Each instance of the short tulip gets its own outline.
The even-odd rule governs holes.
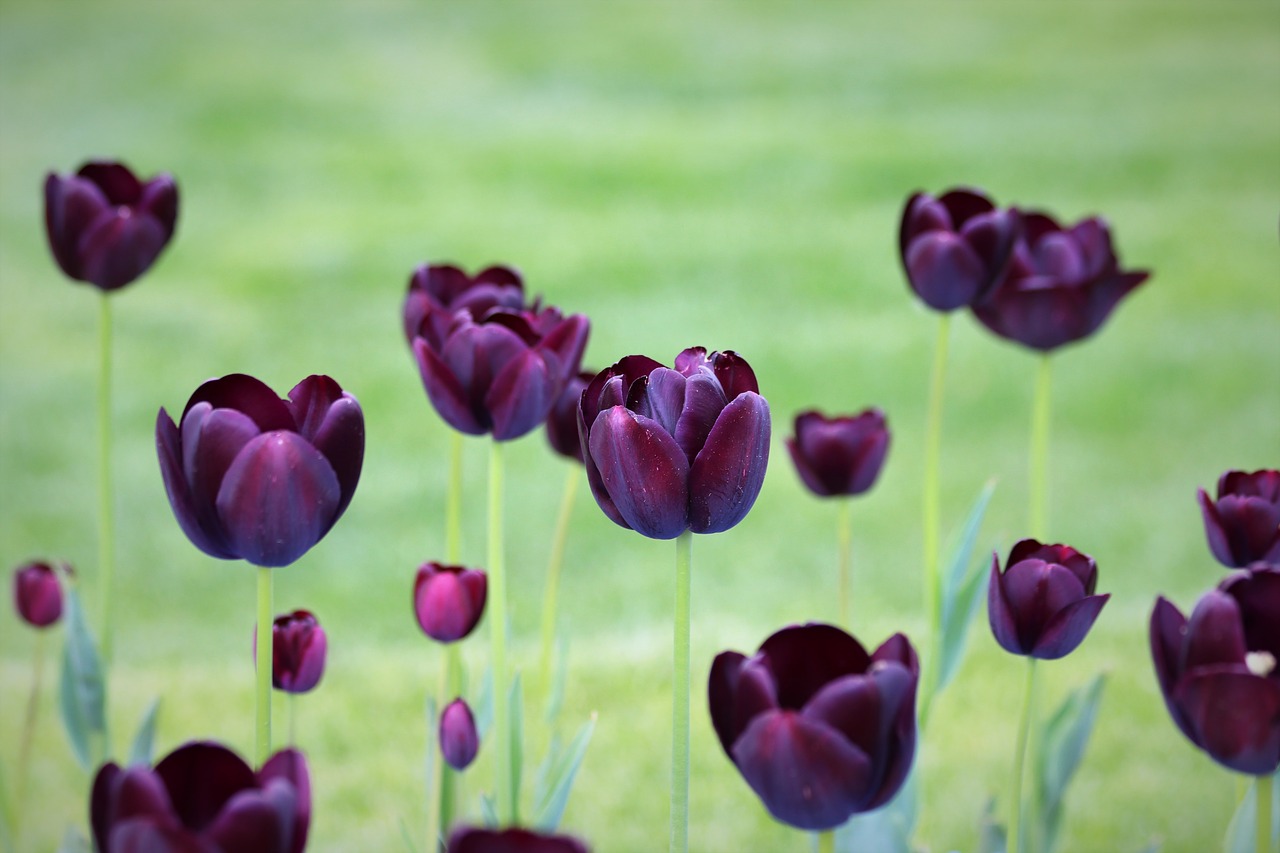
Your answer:
[[[199,850],[211,853],[237,853],[250,850],[265,853],[300,853],[306,844],[311,812],[310,778],[303,754],[290,748],[274,754],[256,774],[237,754],[214,742],[191,742],[177,749],[152,768],[138,764],[124,769],[112,762],[100,768],[93,782],[89,817],[96,848],[101,853],[122,853],[141,850],[171,853]]]
[[[726,651],[714,658],[709,681],[710,715],[722,747],[775,819],[801,829],[826,830],[841,825],[853,815],[880,807],[893,799],[911,770],[917,736],[915,705],[920,663],[907,637],[896,633],[870,655],[854,637],[831,625],[810,624],[785,628],[768,638],[753,657]]]
[[[474,717],[468,704],[462,698],[457,698],[447,706],[441,714],[438,729],[439,746],[445,761],[453,768],[460,771],[465,769],[474,761],[479,749],[479,738]]]
[[[64,273],[72,279],[92,284],[104,291],[118,289],[134,281],[151,266],[173,236],[178,212],[177,186],[171,176],[163,174],[143,183],[123,164],[111,162],[89,162],[74,175],[48,174],[44,185],[47,235],[53,256]]]
[[[710,353],[697,346],[681,352],[672,370],[645,356],[628,356],[595,377],[582,396],[579,411],[579,427],[589,483],[599,506],[612,521],[654,539],[672,539],[687,530],[704,535],[729,530],[745,517],[760,492],[767,466],[770,436],[770,410],[746,361],[732,351]]]
[[[157,418],[156,439],[160,466],[169,500],[178,522],[192,543],[204,553],[223,559],[244,559],[257,566],[277,567],[292,563],[324,537],[348,506],[361,473],[365,439],[363,415],[357,400],[327,376],[310,376],[294,387],[284,401],[258,379],[238,373],[202,383],[187,403],[178,427],[162,407]]]
[[[497,308],[520,310],[524,307],[523,281],[519,273],[509,267],[497,265],[488,267],[471,276],[452,264],[425,264],[418,267],[411,276],[402,310],[405,336],[410,344],[421,333],[437,348],[441,346],[451,324],[452,315],[465,308],[473,317],[483,318],[490,310]]]
[[[988,613],[991,629],[999,645],[1012,654],[1043,659],[1058,659],[1070,653],[1082,643],[1110,594],[1096,595],[1097,569],[1093,558],[1065,545],[1055,544],[1045,545],[1033,539],[1023,539],[1011,549],[1003,575],[1000,570],[998,555],[994,555],[988,590]]]
[[[314,615],[305,609],[296,611],[276,617],[273,624],[273,686],[277,689],[289,693],[306,693],[316,687],[324,672],[327,650],[327,640],[325,632]]]
[[[1150,620],[1150,642],[1156,673],[1169,713],[1183,734],[1218,763],[1238,772],[1261,776],[1274,774],[1280,766],[1280,621],[1280,569],[1264,568],[1232,575],[1198,601],[1189,620],[1164,597],[1158,598]]]
[[[13,574],[13,594],[16,611],[23,621],[35,628],[44,628],[54,624],[61,618],[63,607],[63,595],[57,572],[53,565],[42,561],[33,561],[18,567]],[[70,570],[64,566],[64,571]]]
[[[890,435],[883,413],[876,408],[854,416],[826,417],[816,411],[806,411],[795,417],[794,436],[787,439],[787,446],[801,480],[816,495],[822,497],[854,496],[869,490],[880,473],[889,445]]]
[[[566,835],[542,834],[520,828],[497,830],[467,827],[460,827],[451,834],[447,846],[448,853],[590,853],[590,848],[580,840]]]
[[[473,631],[483,615],[487,594],[487,575],[480,570],[429,562],[418,568],[414,585],[414,608],[417,621],[424,633],[438,642],[449,643],[463,639]]]
[[[1250,473],[1239,471],[1227,471],[1219,478],[1216,500],[1211,500],[1204,489],[1199,490],[1198,495],[1209,545],[1214,557],[1227,567],[1241,568],[1258,563],[1280,568],[1280,470],[1260,470]]]
[[[584,463],[583,452],[578,427],[578,408],[582,394],[591,381],[596,376],[596,372],[579,372],[576,376],[570,379],[553,406],[546,422],[546,432],[549,444],[556,453],[580,463]]]

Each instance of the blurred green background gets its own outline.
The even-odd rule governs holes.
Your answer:
[[[74,563],[96,622],[96,291],[65,280],[49,258],[42,227],[42,177],[95,156],[123,159],[144,175],[170,170],[181,185],[179,233],[152,273],[114,298],[119,614],[109,712],[118,754],[152,696],[163,695],[158,751],[206,737],[252,752],[252,570],[196,552],[173,521],[157,470],[152,432],[158,407],[176,410],[206,377],[249,371],[283,393],[308,373],[330,373],[363,402],[368,434],[366,469],[350,511],[318,548],[276,576],[276,609],[312,608],[331,637],[327,675],[300,707],[300,734],[314,773],[313,850],[400,850],[399,823],[422,827],[423,706],[443,656],[413,622],[409,595],[417,563],[442,556],[447,429],[429,407],[400,332],[399,305],[411,268],[427,260],[518,265],[532,291],[595,322],[586,360],[596,368],[638,351],[666,361],[691,344],[741,351],[755,368],[775,416],[772,468],[754,512],[734,531],[694,542],[692,849],[705,852],[807,850],[805,838],[772,822],[720,750],[705,711],[705,674],[718,650],[750,650],[788,622],[834,619],[834,508],[803,493],[782,444],[797,410],[885,408],[895,437],[881,482],[854,506],[855,633],[871,647],[898,629],[922,638],[919,499],[925,397],[936,319],[909,294],[896,257],[897,216],[908,193],[972,183],[1002,202],[1109,218],[1125,265],[1155,270],[1096,337],[1054,359],[1050,535],[1095,555],[1110,603],[1078,652],[1042,669],[1045,707],[1101,669],[1111,673],[1101,717],[1069,801],[1063,849],[1203,851],[1218,845],[1239,795],[1235,779],[1185,742],[1168,718],[1152,675],[1145,624],[1158,592],[1185,608],[1223,575],[1205,545],[1194,492],[1226,470],[1280,465],[1280,6],[1274,2],[1118,3],[191,3],[3,1],[0,28],[0,564],[54,556]],[[598,727],[563,824],[605,852],[661,850],[666,833],[673,547],[614,527],[581,490],[565,567],[561,623],[571,642],[565,728],[598,711]],[[961,315],[953,325],[943,443],[943,524],[954,525],[988,477],[999,482],[979,547],[1004,551],[1024,533],[1029,410],[1035,359]],[[939,700],[921,753],[925,812],[917,839],[930,850],[973,850],[984,803],[1006,795],[1023,666],[996,646],[980,615],[960,678]],[[537,434],[510,445],[507,508],[516,664],[532,670],[548,536],[568,468]],[[74,764],[46,690],[22,849],[47,850],[86,815],[87,779]],[[0,755],[13,764],[34,642],[6,605],[0,619]],[[485,442],[467,441],[465,561],[483,564]],[[473,669],[484,665],[487,631],[465,644]],[[490,772],[483,750],[471,792]]]

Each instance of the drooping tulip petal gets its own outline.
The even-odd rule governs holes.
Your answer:
[[[590,453],[614,507],[629,527],[646,536],[657,539],[673,539],[688,528],[689,463],[675,440],[654,421],[641,417],[622,407],[614,407],[598,415],[590,435]]]

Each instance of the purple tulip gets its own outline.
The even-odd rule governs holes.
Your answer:
[[[156,439],[160,466],[169,500],[178,522],[192,543],[206,554],[223,559],[242,559],[259,566],[283,566],[292,563],[321,539],[345,511],[355,491],[362,465],[365,438],[363,415],[357,400],[327,376],[310,376],[294,387],[284,401],[258,379],[240,373],[202,383],[187,403],[178,427],[162,407],[157,418]]]
[[[410,279],[402,311],[405,336],[410,345],[418,334],[426,336],[432,348],[441,349],[455,312],[465,309],[474,317],[483,317],[491,310],[499,308],[520,311],[524,306],[523,280],[518,272],[506,266],[490,266],[471,276],[456,266],[449,264],[423,264],[416,269]]]
[[[890,441],[890,435],[883,413],[878,409],[869,409],[855,416],[826,417],[816,411],[805,411],[795,417],[794,436],[787,439],[787,446],[802,481],[816,495],[822,497],[854,496],[869,490],[880,473]]]
[[[276,689],[295,694],[308,692],[316,686],[322,677],[325,665],[327,649],[327,640],[325,632],[314,615],[305,609],[276,617],[273,624],[273,685]]]
[[[1217,762],[1238,772],[1261,776],[1274,774],[1280,766],[1280,613],[1280,569],[1262,568],[1232,575],[1199,600],[1188,621],[1178,609],[1163,597],[1158,598],[1150,620],[1150,642],[1156,673],[1169,713],[1182,733]]]
[[[54,566],[44,561],[32,561],[16,568],[13,575],[13,592],[15,608],[21,619],[34,628],[43,628],[53,625],[60,619],[63,608],[63,596],[61,586]],[[63,565],[63,571],[70,571],[69,567]]]
[[[105,292],[120,288],[134,281],[151,266],[173,235],[178,211],[177,187],[171,175],[163,174],[143,183],[123,164],[112,162],[91,162],[82,166],[76,175],[48,174],[44,186],[47,235],[53,256],[64,273],[72,279],[93,284]]]
[[[1094,559],[1069,546],[1058,544],[1042,544],[1034,539],[1024,539],[1011,548],[1005,572],[1001,575],[998,555],[994,555],[988,591],[988,613],[991,629],[1000,646],[1012,654],[1043,659],[1058,659],[1070,653],[1082,642],[1108,599],[1110,594],[1096,595],[1097,569]]]
[[[459,827],[451,834],[447,846],[448,853],[590,853],[590,849],[584,842],[566,835],[542,834],[519,828],[495,830],[467,827]]]
[[[468,704],[461,698],[457,698],[444,709],[441,715],[438,730],[439,745],[445,761],[454,769],[460,771],[465,769],[474,761],[479,749],[479,737],[474,717]]]
[[[654,539],[672,539],[686,530],[702,534],[726,531],[744,519],[761,489],[767,465],[770,436],[769,404],[759,395],[756,379],[748,363],[732,351],[707,353],[703,347],[684,349],[672,370],[645,356],[628,356],[596,376],[582,396],[579,411],[579,428],[590,486],[599,506],[612,521]]]
[[[1280,568],[1280,470],[1260,470],[1255,472],[1227,471],[1220,477],[1217,488],[1217,501],[1211,500],[1204,489],[1199,490],[1198,495],[1210,548],[1215,558],[1227,567],[1240,568],[1259,563]]]
[[[123,853],[142,850],[158,853],[185,853],[198,850],[207,853],[239,853],[244,850],[265,853],[298,853],[305,848],[311,813],[310,779],[304,755],[290,748],[274,754],[256,774],[237,754],[215,742],[192,742],[178,748],[152,768],[137,764],[125,769],[112,762],[100,768],[91,787],[90,820],[96,848],[101,853]]]
[[[1024,227],[1003,282],[983,300],[973,306],[974,315],[995,334],[1036,350],[1049,351],[1094,334],[1124,297],[1148,278],[1148,271],[1122,271],[1113,249],[1108,225],[1101,218],[1087,218],[1066,230],[1047,214],[1035,213],[1023,216]]]
[[[414,609],[420,628],[431,638],[443,643],[455,642],[468,636],[480,621],[484,611],[487,594],[487,575],[480,570],[429,562],[423,564],[417,571],[414,587]]]
[[[978,302],[999,282],[1008,263],[1020,225],[1020,216],[1015,209],[998,210],[986,195],[977,190],[953,189],[937,198],[922,192],[915,193],[907,201],[900,224],[899,239],[900,254],[910,286],[931,309],[947,312]]]
[[[854,637],[831,625],[810,624],[785,628],[769,637],[752,658],[730,650],[716,656],[709,675],[710,718],[724,750],[775,819],[801,829],[826,830],[841,825],[853,815],[880,807],[894,798],[910,771],[917,737],[915,705],[920,663],[907,637],[895,633],[870,655]]]
[[[584,464],[583,452],[578,429],[578,408],[582,394],[597,373],[583,370],[568,382],[554,404],[546,421],[546,432],[549,444],[557,454]]]

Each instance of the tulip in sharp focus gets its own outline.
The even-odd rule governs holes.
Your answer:
[[[580,840],[566,835],[542,834],[520,828],[497,830],[467,827],[460,827],[451,834],[447,847],[448,853],[590,853],[590,848]]]
[[[523,281],[519,273],[510,267],[498,265],[488,267],[471,276],[453,264],[423,264],[416,269],[410,279],[402,311],[405,335],[410,344],[420,334],[426,336],[433,347],[440,349],[454,313],[465,308],[473,317],[484,317],[491,309],[502,308],[520,311],[524,305]]]
[[[672,370],[645,356],[628,356],[595,377],[581,398],[579,428],[590,486],[599,506],[612,521],[654,539],[672,539],[687,530],[700,534],[726,531],[744,519],[760,491],[767,466],[770,435],[769,404],[759,394],[755,375],[746,361],[732,351],[707,353],[703,347],[684,349]]]
[[[595,376],[596,372],[584,371],[579,373],[568,382],[553,406],[546,422],[546,432],[549,444],[556,453],[567,458],[584,463],[583,452],[578,429],[578,408],[582,394]]]
[[[917,737],[915,703],[920,664],[907,637],[895,633],[870,655],[854,637],[831,625],[809,624],[785,628],[768,638],[752,658],[730,650],[715,657],[708,684],[711,719],[724,750],[772,815],[778,820],[800,829],[825,830],[841,825],[853,815],[878,808],[893,799],[910,771]]]
[[[177,749],[152,768],[138,764],[124,769],[112,762],[100,768],[93,782],[89,817],[96,848],[101,853],[131,853],[138,850],[159,853],[185,853],[198,850],[207,853],[298,853],[305,848],[311,812],[310,778],[303,754],[290,748],[274,754],[256,774],[237,754],[215,742],[191,742]]]
[[[46,226],[52,254],[63,272],[72,279],[93,284],[105,292],[123,287],[147,271],[167,244],[174,231],[178,209],[177,187],[171,175],[163,174],[143,183],[123,164],[112,162],[89,162],[74,175],[48,174],[44,186]]]
[[[63,608],[63,595],[56,569],[51,564],[41,561],[33,561],[18,567],[13,574],[13,592],[15,608],[21,619],[34,628],[43,628],[53,625],[60,619]],[[70,571],[64,565],[63,571]]]
[[[1258,562],[1280,568],[1280,470],[1260,470],[1250,473],[1239,471],[1227,471],[1219,478],[1216,500],[1212,500],[1203,488],[1197,493],[1212,554],[1223,564],[1232,568],[1242,568]]]
[[[1280,608],[1280,569],[1262,568],[1232,575],[1200,599],[1188,620],[1172,603],[1159,596],[1150,620],[1150,642],[1156,673],[1169,713],[1183,734],[1218,763],[1238,772],[1261,776],[1275,773],[1280,765]]]
[[[455,642],[468,636],[480,621],[484,611],[487,595],[487,575],[481,570],[429,562],[418,568],[414,585],[414,611],[421,629],[431,638],[444,643]]]
[[[787,446],[802,481],[816,495],[822,497],[855,496],[870,489],[879,474],[889,446],[890,436],[883,413],[878,409],[871,409],[854,416],[826,417],[816,411],[806,411],[795,417],[794,436],[787,439]]]
[[[1000,646],[1012,654],[1043,659],[1058,659],[1070,653],[1082,642],[1108,599],[1110,594],[1096,595],[1097,569],[1094,559],[1069,546],[1058,544],[1043,544],[1033,539],[1023,539],[1011,549],[1004,573],[1000,571],[998,555],[994,555],[988,590],[988,612],[991,629]]]
[[[479,738],[474,717],[468,704],[461,698],[457,698],[446,707],[441,715],[438,730],[439,745],[445,761],[453,768],[460,771],[465,769],[474,761],[479,749]]]
[[[240,373],[202,383],[187,403],[177,426],[162,407],[157,418],[156,439],[161,472],[175,517],[192,543],[206,554],[223,559],[242,559],[259,566],[280,567],[292,563],[321,539],[345,511],[355,491],[362,465],[365,433],[362,410],[355,398],[327,376],[310,376],[294,387],[284,401],[258,379]]]
[[[276,689],[290,693],[307,693],[315,687],[323,675],[327,651],[327,639],[324,630],[314,615],[305,609],[296,611],[276,617],[273,624],[273,685]]]

